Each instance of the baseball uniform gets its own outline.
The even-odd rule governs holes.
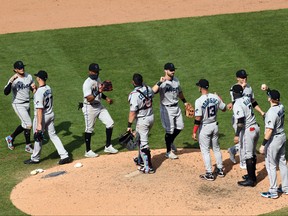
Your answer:
[[[282,182],[282,191],[288,195],[288,174],[286,160],[285,156],[286,148],[286,135],[284,131],[284,122],[285,112],[283,104],[279,103],[279,105],[270,107],[265,116],[265,128],[269,128],[273,130],[272,135],[265,146],[265,166],[268,174],[270,185],[269,192],[272,194],[277,194],[277,175],[276,170],[278,164],[279,166]]]
[[[129,94],[128,99],[130,106],[130,112],[136,112],[136,131],[140,136],[139,152],[143,162],[143,167],[139,170],[145,173],[154,173],[153,166],[152,166],[150,149],[148,141],[148,135],[153,125],[154,121],[154,117],[152,105],[152,98],[154,97],[154,93],[151,88],[145,85],[141,86],[136,86],[133,91]]]
[[[24,65],[22,61],[18,61],[14,63],[14,68],[18,70],[23,70],[21,75],[18,74],[18,76],[15,80],[14,76],[10,79],[4,89],[4,94],[7,95],[12,91],[12,106],[15,112],[21,121],[21,125],[19,125],[13,133],[5,138],[9,149],[13,150],[14,148],[13,143],[18,134],[22,133],[24,131],[25,140],[26,142],[25,151],[32,153],[33,150],[31,144],[30,135],[30,131],[32,127],[32,121],[30,115],[30,90],[32,90],[31,85],[35,85],[33,79],[31,75],[24,71]]]
[[[53,101],[53,97],[51,88],[47,85],[43,86],[40,86],[37,90],[34,96],[34,112],[33,129],[34,133],[36,132],[37,124],[37,109],[42,109],[43,111],[43,120],[42,125],[43,131],[47,131],[50,139],[54,145],[61,159],[64,159],[69,157],[67,152],[64,147],[61,141],[57,135],[55,129],[54,122]],[[39,142],[35,141],[33,154],[31,156],[31,160],[37,162],[39,162],[42,148],[42,142]]]
[[[222,110],[226,110],[226,104],[215,94],[207,93],[209,94],[202,94],[195,102],[195,117],[201,117],[201,122],[199,128],[199,143],[204,162],[206,171],[206,173],[212,173],[212,169],[210,153],[210,146],[211,146],[215,156],[217,168],[221,170],[223,169],[222,157],[218,141],[219,134],[218,132],[218,128],[217,115],[218,109]]]

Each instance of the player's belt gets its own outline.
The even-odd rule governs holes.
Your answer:
[[[284,132],[280,132],[272,135],[274,135],[274,136],[282,134]]]
[[[178,106],[178,103],[173,103],[175,104],[164,105],[167,107],[173,107]]]

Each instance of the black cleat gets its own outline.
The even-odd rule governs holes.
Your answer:
[[[256,181],[255,181],[248,179],[244,181],[238,181],[238,185],[240,186],[249,187],[254,187],[256,185]]]
[[[242,177],[243,180],[247,180],[248,178],[248,174],[244,175]]]
[[[70,157],[69,156],[63,159],[60,159],[58,163],[60,165],[66,164],[71,162],[72,161]]]
[[[34,161],[30,159],[26,160],[25,159],[24,164],[37,164],[41,161]]]

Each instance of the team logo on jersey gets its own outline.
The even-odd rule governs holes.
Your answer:
[[[237,111],[236,115],[239,115],[239,111]]]
[[[270,125],[271,123],[271,121],[268,121],[267,124]]]

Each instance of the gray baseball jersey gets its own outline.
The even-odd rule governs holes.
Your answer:
[[[243,90],[243,95],[249,97],[251,101],[253,101],[255,97],[254,98],[254,93],[251,86],[247,83],[244,89]],[[231,101],[234,102],[234,100],[232,88],[234,85],[240,85],[237,83],[233,85],[230,89],[230,91]]]
[[[53,97],[51,88],[47,85],[46,85],[39,87],[34,95],[34,111],[33,130],[35,133],[37,126],[37,109],[43,109],[43,113],[42,128],[43,131],[47,131],[50,139],[54,145],[61,159],[67,158],[68,157],[68,153],[65,149],[61,141],[57,135],[55,130],[54,123],[53,101]],[[42,147],[42,143],[35,141],[34,146],[33,154],[31,156],[31,160],[35,161],[39,161],[40,159],[41,151]]]
[[[281,103],[277,106],[272,106],[267,112],[265,116],[265,128],[269,128],[273,130],[271,137],[265,146],[266,149],[265,154],[265,164],[269,177],[270,184],[269,193],[273,194],[277,193],[277,176],[276,169],[278,164],[280,170],[282,182],[282,190],[288,193],[288,174],[285,155],[286,149],[286,135],[284,131],[284,120],[285,112],[284,107]]]
[[[179,93],[183,91],[181,89],[179,80],[175,77],[173,77],[173,79],[169,81],[169,80],[164,81],[159,87],[160,101],[161,106],[160,108],[160,112],[162,125],[165,129],[167,133],[171,134],[173,133],[175,128],[181,131],[184,127],[184,123],[182,113],[180,108],[178,105],[179,97]]]
[[[242,147],[244,154],[244,160],[248,159],[253,158],[253,155],[256,155],[256,148],[257,142],[259,138],[260,129],[256,121],[256,120],[251,102],[250,97],[244,96],[243,97],[236,99],[234,104],[233,107],[233,113],[236,123],[237,123],[239,118],[244,118],[245,122],[245,127],[241,132],[239,136],[240,144],[240,153]]]
[[[32,121],[30,115],[30,90],[31,84],[35,83],[34,82],[32,76],[26,72],[25,72],[23,77],[19,77],[12,82],[11,88],[13,96],[12,97],[12,106],[15,112],[21,121],[21,126],[26,129],[30,129],[32,126]],[[10,81],[10,79],[5,87],[5,88],[9,85]]]
[[[106,128],[112,128],[114,124],[114,122],[111,117],[108,111],[101,103],[101,101],[102,93],[99,93],[95,98],[93,102],[88,102],[86,98],[88,96],[92,94],[92,91],[96,90],[96,92],[101,81],[99,77],[97,80],[94,80],[89,77],[84,81],[83,88],[83,90],[84,102],[82,110],[84,115],[85,123],[85,132],[87,133],[91,133],[93,132],[95,123],[98,117],[100,121],[105,124]]]
[[[218,130],[217,115],[218,109],[223,110],[225,109],[226,105],[216,94],[207,93],[209,94],[201,95],[195,102],[195,116],[201,117],[201,123],[199,129],[199,143],[201,151],[205,165],[206,172],[212,173],[212,169],[210,153],[210,146],[212,143],[212,148],[214,153],[217,165],[217,168],[221,169],[223,168],[222,157],[218,141]]]
[[[148,141],[148,136],[149,132],[153,125],[154,121],[154,117],[152,105],[152,98],[154,97],[154,93],[151,88],[151,87],[143,85],[142,87],[135,87],[133,91],[129,94],[128,99],[128,100],[130,104],[130,111],[135,112],[137,113],[136,122],[136,131],[139,133],[140,137],[140,149],[149,148]]]

